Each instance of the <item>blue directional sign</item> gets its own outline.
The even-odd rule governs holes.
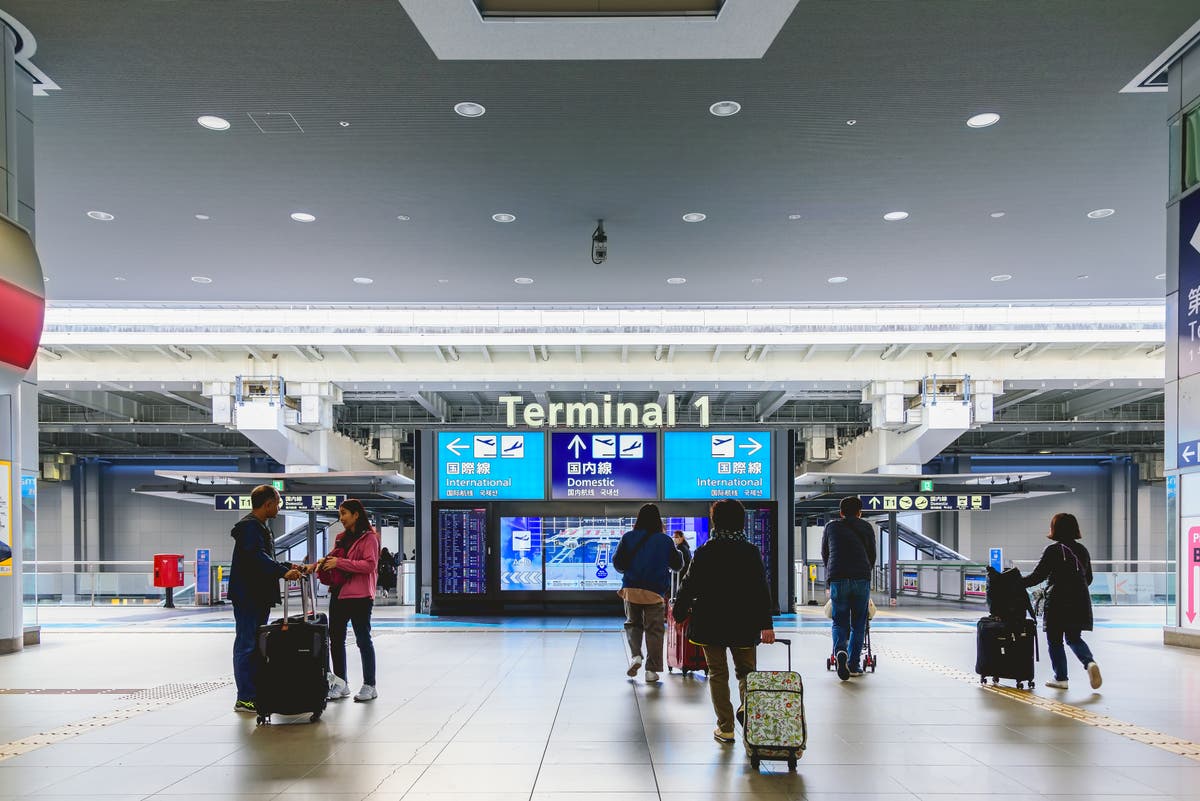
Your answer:
[[[995,570],[999,572],[1003,571],[1003,548],[991,548],[989,551],[989,565]]]
[[[1178,459],[1178,467],[1181,469],[1192,467],[1200,466],[1200,440],[1192,440],[1178,443],[1177,451]]]
[[[1178,282],[1177,304],[1178,330],[1178,367],[1179,379],[1200,372],[1200,193],[1194,193],[1179,203]]]
[[[859,495],[865,511],[872,512],[884,511],[892,512],[989,511],[991,496],[986,494],[974,495],[922,495],[904,494],[902,495]]]
[[[281,502],[280,511],[291,512],[336,511],[347,498],[346,494],[334,494],[322,495],[287,493],[281,493]],[[251,494],[220,494],[214,496],[214,509],[226,511],[248,511],[252,509]]]
[[[658,498],[657,433],[579,432],[552,432],[551,437],[551,499],[610,499],[653,500]]]
[[[669,500],[702,500],[725,498],[750,499],[769,499],[772,494],[771,471],[771,436],[769,431],[705,432],[665,432],[664,437],[664,477],[663,498]]]
[[[501,432],[479,431],[455,432],[442,431],[437,434],[438,454],[438,498],[444,500],[528,500],[541,500],[545,498],[544,437],[543,432]]]

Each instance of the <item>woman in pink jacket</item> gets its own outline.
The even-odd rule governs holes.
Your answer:
[[[362,662],[363,686],[353,698],[357,703],[377,699],[375,653],[370,632],[371,613],[376,590],[381,539],[371,526],[364,505],[358,499],[346,499],[339,508],[339,520],[345,529],[337,538],[334,550],[315,565],[321,581],[330,586],[329,623],[333,672],[341,681],[332,682],[328,697],[332,700],[348,697],[351,693],[347,681],[346,639],[348,622],[353,627]]]

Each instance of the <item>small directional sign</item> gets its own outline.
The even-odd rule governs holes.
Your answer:
[[[1200,439],[1178,443],[1178,468],[1194,467],[1200,465]]]
[[[866,511],[926,512],[955,511],[983,511],[990,510],[991,495],[859,495]]]
[[[283,493],[280,511],[287,512],[335,511],[348,497],[344,494],[334,494],[320,495]],[[215,509],[230,511],[251,511],[251,495],[240,495],[224,494],[214,496]]]

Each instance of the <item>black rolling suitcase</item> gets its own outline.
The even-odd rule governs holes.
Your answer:
[[[1035,665],[1037,650],[1037,622],[1027,618],[1011,628],[998,616],[986,616],[977,622],[977,654],[975,671],[980,677],[980,683],[984,685],[990,676],[994,685],[1001,679],[1015,680],[1018,690],[1027,682],[1030,689],[1034,687]]]
[[[315,579],[312,575],[301,579],[302,615],[289,616],[286,587],[283,596],[284,617],[259,628],[256,651],[259,665],[255,703],[258,725],[269,723],[272,714],[294,715],[309,714],[311,723],[318,721],[327,705],[329,652],[329,632],[327,615],[316,613]]]

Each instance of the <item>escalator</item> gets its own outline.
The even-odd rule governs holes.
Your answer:
[[[900,560],[930,559],[945,560],[970,561],[969,558],[925,535],[912,529],[897,521],[897,535],[901,546],[899,556]],[[878,528],[882,535],[889,535],[889,520],[885,517],[871,520]],[[884,546],[881,550],[879,563],[886,563],[886,547],[889,537],[885,536],[880,540]],[[911,548],[913,553],[906,553]]]

